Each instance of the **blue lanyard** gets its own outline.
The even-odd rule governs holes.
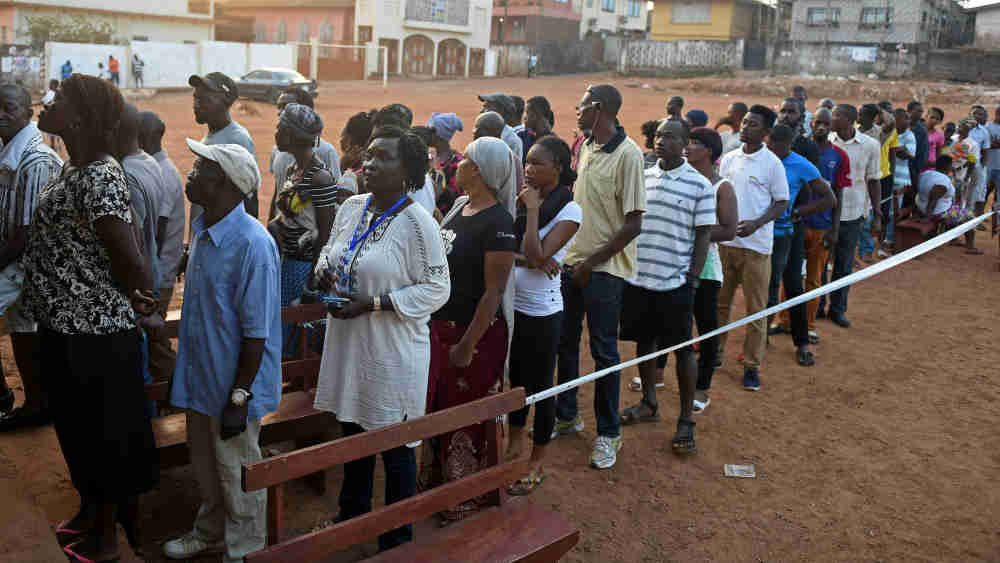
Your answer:
[[[390,209],[373,221],[369,227],[363,234],[359,234],[365,216],[375,196],[370,197],[364,209],[360,220],[352,236],[348,250],[344,254],[342,259],[343,273],[340,280],[344,291],[350,291],[350,268],[349,264],[351,260],[356,253],[356,249],[364,239],[407,200],[408,195],[404,194]]]

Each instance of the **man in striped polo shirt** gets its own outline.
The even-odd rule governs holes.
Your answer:
[[[679,120],[662,120],[656,130],[655,151],[659,159],[657,165],[645,170],[647,207],[638,241],[637,274],[625,288],[620,340],[637,341],[636,355],[641,356],[654,352],[658,343],[668,348],[691,339],[694,299],[710,243],[712,226],[716,223],[716,194],[712,183],[681,157],[690,133],[687,124]],[[676,370],[680,396],[680,415],[672,445],[676,453],[692,453],[696,452],[692,408],[697,377],[697,366],[693,350],[688,346],[676,351]],[[659,420],[655,381],[657,368],[655,359],[639,364],[643,397],[639,403],[625,410],[620,417],[624,425]]]

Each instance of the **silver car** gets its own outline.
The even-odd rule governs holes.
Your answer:
[[[317,81],[308,79],[295,70],[284,68],[264,68],[251,71],[240,78],[237,83],[241,97],[264,100],[275,103],[283,91],[291,87],[301,88],[307,92],[314,98],[318,97]]]

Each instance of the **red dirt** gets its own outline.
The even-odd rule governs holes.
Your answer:
[[[814,348],[818,366],[802,369],[795,364],[790,338],[776,337],[765,360],[761,393],[742,392],[737,357],[744,330],[735,331],[722,368],[716,375],[710,409],[696,418],[699,452],[691,459],[677,459],[668,448],[677,406],[673,377],[662,394],[663,423],[624,429],[625,444],[615,468],[601,473],[586,467],[594,432],[591,385],[582,387],[580,401],[587,428],[581,437],[559,438],[550,449],[550,477],[531,499],[558,511],[581,528],[581,541],[567,562],[756,561],[1000,561],[1000,494],[995,484],[1000,471],[1000,440],[997,433],[1000,391],[995,380],[997,303],[988,292],[998,281],[995,240],[981,232],[978,243],[988,255],[968,258],[959,248],[943,248],[858,285],[852,290],[849,331],[820,320],[821,344]],[[325,84],[317,104],[332,141],[351,113],[392,102],[407,103],[421,122],[433,111],[455,111],[465,120],[466,130],[455,138],[456,149],[471,140],[472,122],[480,105],[474,94],[499,91],[550,97],[557,115],[557,132],[571,137],[574,106],[586,85],[610,80],[622,87],[625,103],[620,121],[636,137],[642,121],[660,116],[668,95],[683,94],[689,108],[705,109],[715,119],[731,101],[774,104],[785,91],[770,93],[774,79],[687,80],[632,80],[592,75],[549,78],[434,82],[391,82],[387,92],[369,83]],[[41,507],[51,523],[70,516],[78,503],[51,427],[0,437],[0,478],[19,485],[18,494]],[[165,472],[160,487],[144,499],[145,549],[151,561],[164,561],[159,544],[189,529],[199,501],[190,467]],[[183,142],[184,136],[200,138],[204,130],[193,122],[189,94],[163,94],[138,105],[158,112],[167,124],[167,148],[182,171],[189,171],[192,159]],[[335,515],[340,469],[330,471],[328,495],[319,499],[298,482],[288,486],[286,511],[289,534],[303,533]],[[233,115],[254,134],[264,170],[276,119],[272,107],[257,103],[261,116]],[[725,463],[754,463],[759,476],[752,480],[725,478]],[[7,340],[0,348],[9,383],[21,391]],[[823,96],[847,95],[844,89],[809,83],[812,107]],[[375,550],[371,543],[329,560],[352,561]],[[637,370],[623,372],[622,408],[638,399],[623,386]],[[966,111],[953,104],[943,104],[948,121]],[[10,507],[11,487],[3,487],[1,506]],[[624,88],[625,84],[643,81],[658,88]],[[621,346],[623,360],[634,357],[633,345]],[[270,200],[271,180],[266,177],[262,204]],[[719,91],[757,91],[768,95],[723,94]],[[581,369],[592,370],[593,363],[585,350]],[[892,101],[907,102],[910,93]]]

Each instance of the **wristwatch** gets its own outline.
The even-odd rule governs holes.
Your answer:
[[[247,401],[251,400],[253,398],[253,394],[251,392],[241,388],[237,388],[232,391],[230,400],[233,405],[237,407],[241,407],[245,405]]]

